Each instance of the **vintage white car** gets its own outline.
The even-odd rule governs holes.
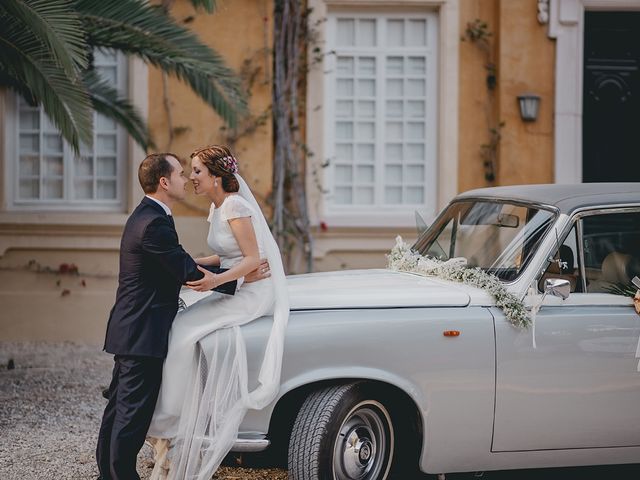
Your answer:
[[[632,278],[640,273],[640,183],[500,187],[459,194],[412,246],[416,252],[441,260],[463,256],[467,265],[495,275],[525,306],[540,306],[533,326],[515,327],[489,291],[452,280],[386,269],[343,271],[293,276],[289,278],[292,310],[287,331],[280,395],[268,408],[246,415],[234,451],[256,452],[268,449],[274,458],[287,459],[291,479],[380,480],[390,477],[393,469],[440,474],[451,472],[606,464],[640,463],[640,375],[637,351],[640,334],[640,317],[634,309]],[[254,379],[271,321],[265,317],[243,327]],[[409,472],[395,478],[413,478]]]

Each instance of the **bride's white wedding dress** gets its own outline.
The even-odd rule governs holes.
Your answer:
[[[262,408],[274,399],[278,391],[284,339],[284,332],[288,318],[288,300],[282,263],[278,248],[257,203],[242,179],[236,175],[241,184],[240,193],[228,196],[218,209],[212,205],[209,217],[210,227],[207,241],[213,252],[220,256],[222,268],[231,268],[242,260],[242,254],[227,220],[242,217],[251,217],[258,242],[261,258],[268,258],[272,277],[255,282],[243,284],[233,297],[214,293],[178,314],[172,325],[160,392],[148,436],[160,439],[168,439],[170,446],[168,454],[170,479],[194,479],[209,480],[233,445],[242,419],[249,408]],[[258,386],[251,391],[248,385],[246,351],[241,325],[260,317],[273,314],[274,319],[258,379]],[[159,461],[154,469],[152,479],[164,478],[165,473]]]

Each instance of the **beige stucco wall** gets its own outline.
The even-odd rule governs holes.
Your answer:
[[[105,251],[54,250],[50,251],[23,249],[8,250],[0,260],[0,340],[64,341],[69,340],[99,344],[103,338],[109,311],[115,297],[117,266],[117,257],[113,252]],[[78,269],[78,274],[58,274],[60,264],[74,264]],[[116,261],[114,270],[114,256]]]
[[[522,1],[513,1],[501,0],[499,6],[500,31],[499,40],[499,115],[505,122],[499,153],[498,178],[500,184],[516,184],[549,183],[554,181],[553,162],[553,122],[555,42],[547,37],[547,25],[540,25],[537,20],[537,4],[536,0]],[[524,92],[533,92],[541,96],[539,116],[536,122],[528,123],[521,121],[516,95]]]
[[[315,246],[314,271],[328,271],[348,269],[383,268],[388,264],[386,256],[395,244],[395,239],[399,234],[406,242],[413,243],[417,237],[416,228],[386,228],[382,226],[368,228],[365,233],[362,228],[351,228],[345,227],[337,229],[328,226],[326,231],[314,230],[314,236]]]
[[[47,223],[50,215],[31,215],[32,220],[21,219],[3,223],[4,213],[0,211],[0,237],[6,239],[9,227],[14,237],[8,250],[0,250],[0,340],[31,339],[80,340],[100,343],[117,284],[118,239],[124,219],[101,217],[88,226],[65,221],[66,215],[57,215],[56,222]],[[462,35],[467,23],[477,18],[487,21],[493,34],[494,57],[498,68],[498,83],[492,115],[505,122],[499,155],[497,184],[529,183],[553,181],[553,97],[555,44],[546,36],[546,27],[536,23],[536,0],[459,0],[459,28]],[[264,112],[271,102],[271,56],[273,0],[229,0],[220,2],[214,15],[199,14],[189,25],[204,40],[224,56],[226,62],[237,72],[243,68],[256,75],[249,104],[253,117]],[[226,141],[222,121],[185,86],[169,78],[166,88],[172,126],[180,131],[170,143],[162,74],[150,67],[145,85],[135,91],[147,91],[149,124],[159,151],[172,150],[185,160],[194,148],[210,143]],[[479,146],[488,141],[484,58],[475,46],[461,41],[459,48],[459,98],[458,187],[460,191],[485,185]],[[362,229],[349,228],[335,229],[330,224],[326,232],[315,232],[319,250],[314,269],[325,270],[382,266],[398,232],[409,240],[416,234],[413,229],[390,229],[383,226],[367,229],[367,249],[362,248]],[[241,135],[234,146],[242,173],[263,203],[270,192],[273,134],[269,120],[249,135]],[[195,255],[206,252],[206,199],[190,194],[186,202],[175,209],[178,233],[185,248]],[[523,91],[532,91],[543,97],[538,122],[526,124],[520,120],[516,96]],[[177,0],[172,13],[181,22],[194,14],[187,0]],[[56,271],[63,262],[78,265],[79,275],[58,275],[45,270]],[[139,161],[138,154],[129,159],[132,172]],[[239,129],[252,125],[249,119]]]
[[[463,36],[469,22],[480,19],[488,23],[488,27],[492,34],[491,41],[493,58],[497,68],[497,86],[492,110],[486,110],[489,104],[486,83],[485,58],[477,46],[467,41],[460,44],[460,100],[459,191],[492,185],[484,179],[484,170],[479,147],[489,141],[487,117],[504,123],[499,147],[495,185],[553,182],[553,123],[555,44],[546,34],[546,27],[537,22],[537,2],[533,0],[462,0],[460,7],[460,29]],[[516,96],[524,92],[533,92],[541,96],[539,116],[536,122],[526,123],[521,120]]]
[[[117,284],[119,238],[126,215],[48,214],[4,214],[0,210],[0,340],[65,340],[86,341],[98,344],[102,341],[108,315],[114,301]],[[200,13],[188,25],[201,39],[218,51],[233,70],[239,72],[243,67],[256,76],[250,101],[252,115],[262,114],[271,102],[269,46],[271,42],[273,4],[271,0],[235,0],[218,2],[218,9],[212,16]],[[147,96],[149,125],[157,145],[157,151],[173,151],[185,159],[195,147],[224,140],[223,123],[212,109],[199,100],[186,86],[174,79],[169,79],[167,89],[173,127],[183,128],[184,132],[169,145],[167,116],[164,107],[162,76],[156,69],[150,67],[142,85],[138,82],[131,91],[137,95],[142,91]],[[271,121],[267,122],[250,135],[241,135],[234,148],[240,162],[240,171],[262,201],[269,192],[271,180],[272,139]],[[195,198],[191,193],[185,204],[175,207],[177,229],[182,243],[189,252],[197,255],[205,252],[207,226],[204,211],[208,207],[204,198]],[[186,0],[177,0],[172,13],[181,22],[195,13]],[[144,154],[138,153],[130,154],[129,163],[132,178]],[[57,274],[60,264],[77,265],[79,275]],[[131,209],[138,203],[142,194],[135,184],[132,188]],[[240,130],[250,124],[251,120],[240,124]]]
[[[180,23],[189,18],[194,18],[188,25],[205,43],[222,55],[227,65],[237,72],[245,72],[242,77],[254,76],[249,103],[250,116],[239,124],[237,131],[241,132],[253,124],[255,117],[266,111],[271,103],[271,68],[272,18],[273,0],[239,0],[218,2],[218,9],[211,15],[200,13],[194,16],[194,9],[187,0],[175,1],[171,14]],[[196,148],[215,143],[229,144],[229,130],[222,130],[224,123],[217,114],[184,84],[174,78],[168,78],[165,91],[162,75],[156,68],[149,68],[149,127],[159,151],[171,151],[180,156],[188,167],[190,153]],[[273,147],[271,123],[270,119],[253,132],[239,135],[237,142],[231,146],[238,159],[241,174],[263,204],[271,189]],[[203,216],[203,209],[208,211],[209,202],[203,197],[195,197],[189,184],[189,196],[183,205],[176,207],[176,215]],[[170,142],[170,125],[178,131]],[[165,106],[166,101],[170,107],[171,125]]]

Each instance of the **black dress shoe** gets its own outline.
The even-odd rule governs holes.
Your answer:
[[[102,390],[101,393],[104,398],[108,400],[110,397],[110,393],[109,388],[106,388]],[[102,480],[102,477],[101,477],[97,480]]]

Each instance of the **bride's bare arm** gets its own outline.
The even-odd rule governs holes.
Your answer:
[[[219,266],[220,264],[220,257],[217,255],[210,255],[212,256],[194,258],[194,260],[198,265],[209,266]]]
[[[244,276],[257,269],[260,263],[259,250],[255,233],[250,217],[240,217],[229,220],[229,225],[243,255],[243,259],[237,264],[225,272],[220,274],[214,274],[204,269],[197,267],[203,272],[204,276],[202,279],[192,282],[188,282],[186,285],[196,291],[208,291],[220,285],[237,279]]]

